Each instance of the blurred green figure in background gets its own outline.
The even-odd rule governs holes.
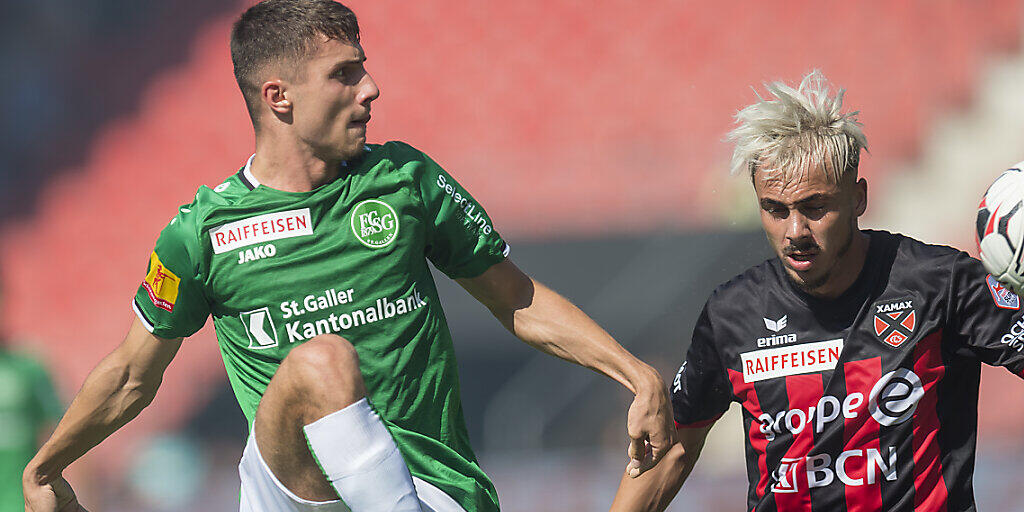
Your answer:
[[[0,511],[24,510],[21,481],[21,476],[24,468],[38,449],[41,439],[50,432],[63,413],[63,405],[58,398],[50,375],[40,361],[33,357],[13,350],[2,324],[3,298],[2,282],[0,285]]]

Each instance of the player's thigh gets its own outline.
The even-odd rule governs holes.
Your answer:
[[[348,507],[341,500],[321,501],[307,500],[294,494],[278,480],[262,460],[257,445],[250,435],[239,468],[241,487],[240,512],[349,512]],[[466,512],[455,500],[436,487],[417,477],[413,477],[415,487],[423,512]]]
[[[254,437],[250,435],[239,464],[240,490],[240,512],[349,512],[348,507],[336,497],[329,499],[309,499],[300,496],[287,487],[277,478],[264,461],[256,444]]]
[[[319,336],[293,349],[276,372],[262,397],[254,418],[253,435],[262,461],[286,488],[303,499],[318,501],[337,499],[337,494],[327,481],[308,448],[303,427],[366,396],[354,349],[348,342],[337,336]]]

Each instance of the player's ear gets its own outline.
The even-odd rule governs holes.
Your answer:
[[[285,91],[285,83],[280,79],[273,79],[262,84],[260,92],[262,100],[277,114],[286,115],[291,113],[292,107],[291,101],[286,98]]]
[[[855,214],[859,217],[865,213],[867,205],[867,183],[864,178],[860,178],[855,185]]]

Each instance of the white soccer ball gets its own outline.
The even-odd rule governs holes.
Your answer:
[[[1019,295],[1024,287],[1024,265],[1021,260],[1024,243],[1024,186],[1024,161],[1005,171],[993,182],[984,195],[979,206],[977,217],[976,233],[980,259],[987,271],[999,281],[1009,286]]]

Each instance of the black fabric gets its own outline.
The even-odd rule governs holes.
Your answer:
[[[865,265],[854,284],[835,300],[820,300],[802,291],[787,276],[780,260],[773,258],[728,281],[712,293],[696,325],[686,360],[671,385],[675,419],[680,428],[708,424],[735,402],[742,404],[749,486],[748,510],[782,510],[840,511],[844,510],[975,511],[972,483],[974,463],[980,363],[1002,366],[1020,376],[1024,367],[1024,328],[1019,299],[990,278],[978,261],[953,248],[923,244],[905,236],[879,231],[864,231],[870,241]]]

